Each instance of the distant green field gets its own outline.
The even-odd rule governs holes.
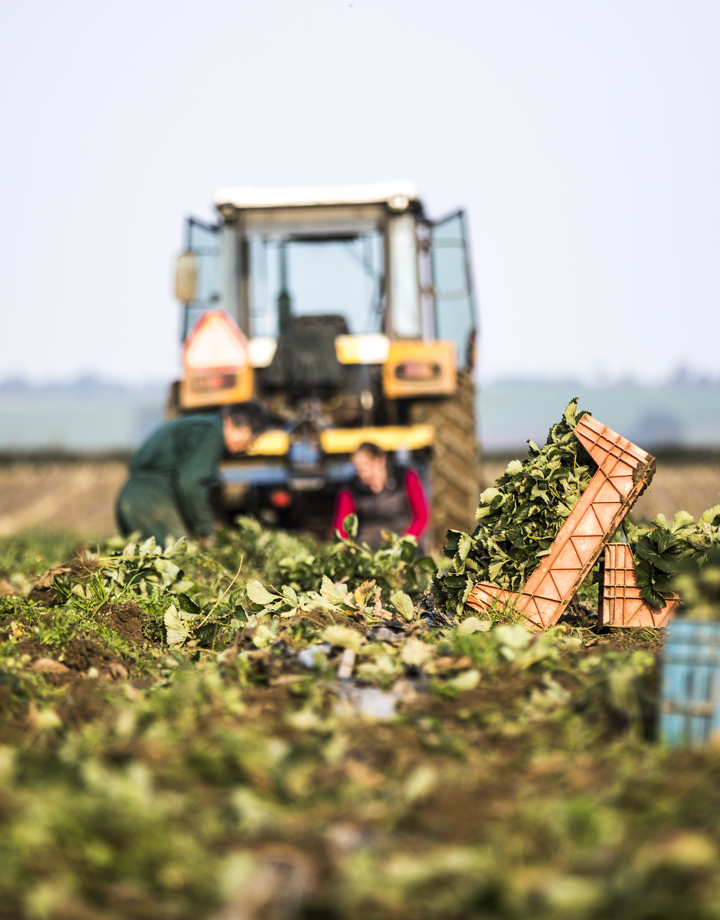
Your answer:
[[[557,416],[558,408],[575,396],[579,396],[579,406],[628,439],[646,448],[655,448],[659,446],[710,447],[720,445],[720,386],[700,385],[669,385],[653,387],[620,384],[606,387],[587,387],[576,383],[508,381],[490,384],[480,390],[478,401],[481,440],[486,450],[494,451],[513,450],[530,438],[543,444],[547,429]]]
[[[0,394],[0,451],[59,449],[73,451],[101,451],[132,448],[137,445],[162,419],[164,392],[158,388],[157,391],[125,392],[104,396],[87,395],[41,394],[9,396]]]
[[[530,438],[540,442],[562,406],[575,396],[580,396],[580,406],[634,442],[648,448],[666,445],[693,447],[720,447],[720,386],[693,384],[642,387],[631,384],[597,387],[561,382],[503,381],[481,386],[477,397],[481,439],[487,451],[517,450]],[[133,448],[161,421],[166,388],[157,386],[139,389],[107,388],[105,392],[89,389],[80,393],[70,389],[10,393],[0,388],[0,451],[60,449],[74,451],[100,451]]]

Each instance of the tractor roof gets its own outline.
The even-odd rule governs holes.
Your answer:
[[[414,183],[406,181],[393,181],[365,184],[329,186],[280,187],[262,187],[246,186],[221,188],[215,193],[214,202],[219,211],[226,207],[238,209],[260,209],[280,207],[302,207],[357,204],[387,204],[402,211],[411,202],[417,201],[417,190]]]

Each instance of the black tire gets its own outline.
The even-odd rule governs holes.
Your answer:
[[[458,372],[458,386],[455,394],[449,397],[412,401],[409,407],[410,419],[413,424],[432,424],[436,432],[430,473],[432,498],[431,503],[432,518],[431,543],[433,552],[440,552],[445,543],[447,529],[454,529],[470,533],[476,526],[475,515],[480,493],[480,457],[475,412],[475,388],[470,375],[465,372]]]

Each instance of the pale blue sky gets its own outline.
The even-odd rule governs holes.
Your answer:
[[[171,294],[173,258],[182,245],[182,220],[187,213],[209,218],[214,188],[235,184],[326,184],[408,178],[416,182],[432,217],[464,205],[469,213],[476,287],[481,301],[483,377],[510,376],[664,379],[681,363],[701,373],[720,376],[720,101],[720,3],[697,0],[442,0],[266,0],[262,2],[157,0],[27,0],[4,6],[0,18],[0,189],[3,334],[0,338],[0,379],[16,372],[35,380],[67,379],[87,371],[126,381],[171,378],[177,366],[178,311]]]

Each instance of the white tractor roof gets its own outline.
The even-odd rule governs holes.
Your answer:
[[[387,203],[392,207],[402,210],[411,201],[417,200],[417,190],[414,183],[406,181],[393,181],[365,184],[329,186],[282,187],[262,187],[246,186],[221,188],[215,193],[214,202],[218,210],[225,206],[231,206],[240,209],[329,205]]]

